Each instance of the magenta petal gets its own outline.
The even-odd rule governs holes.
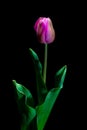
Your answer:
[[[40,22],[43,18],[44,17],[40,17],[35,23],[34,28],[37,33],[38,30],[38,26]]]
[[[52,43],[54,41],[55,37],[55,32],[53,27],[52,22],[50,18],[40,17],[36,22],[34,26],[34,28],[35,30],[40,43],[49,44],[47,43]]]

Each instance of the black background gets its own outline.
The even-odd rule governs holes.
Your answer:
[[[27,3],[3,3],[1,11],[1,31],[0,54],[0,109],[0,116],[1,120],[0,125],[2,128],[2,130],[6,128],[10,130],[14,129],[18,129],[20,119],[18,115],[17,107],[15,102],[13,89],[12,84],[12,79],[14,79],[25,86],[30,89],[33,94],[34,98],[36,98],[35,78],[35,74],[31,58],[30,57],[28,49],[31,48],[37,53],[43,65],[44,45],[39,43],[35,34],[33,27],[35,22],[38,18],[42,16],[51,18],[56,32],[56,37],[54,42],[48,46],[48,57],[47,80],[47,84],[49,89],[53,87],[54,80],[54,76],[57,70],[61,68],[63,65],[67,65],[67,73],[63,88],[56,102],[45,127],[46,130],[51,128],[55,130],[61,130],[81,127],[84,114],[83,113],[85,93],[83,97],[83,91],[85,87],[83,84],[82,79],[84,76],[82,72],[85,71],[84,55],[85,51],[83,51],[84,43],[83,30],[84,26],[83,22],[84,20],[84,16],[82,10],[82,6],[81,8],[73,3],[58,3],[60,2],[55,3],[51,2],[47,4],[44,0],[40,2],[33,2],[33,4]]]

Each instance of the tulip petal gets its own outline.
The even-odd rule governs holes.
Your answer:
[[[50,18],[41,17],[39,18],[38,19],[35,24],[34,27],[35,30],[38,38],[39,42],[42,43],[46,44],[51,43],[54,41],[55,37],[55,30],[54,30],[52,22]]]

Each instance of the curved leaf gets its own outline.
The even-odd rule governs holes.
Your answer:
[[[38,130],[43,130],[44,127],[46,123],[51,111],[56,100],[63,86],[63,83],[65,78],[67,67],[65,66],[63,67],[56,73],[56,78],[55,76],[56,81],[55,86],[56,88],[51,89],[48,93],[43,104],[36,107],[37,115],[37,126]]]
[[[16,80],[13,80],[13,85],[14,83],[15,89],[17,94],[16,95],[18,99],[19,100],[17,101],[22,100],[20,99],[24,97],[25,99],[25,104],[27,104],[31,106],[33,106],[34,102],[31,92],[25,87],[22,85],[16,82]]]
[[[36,79],[37,89],[38,103],[41,104],[42,104],[46,96],[47,92],[46,84],[44,82],[42,76],[42,66],[38,56],[30,47],[29,51],[34,64],[36,75]]]
[[[32,120],[35,118],[36,114],[36,110],[32,107],[33,105],[33,99],[32,95],[29,90],[22,85],[18,83],[14,80],[13,81],[13,82],[15,90],[16,99],[18,107],[19,112],[21,117],[21,130],[28,130],[29,128],[29,126]]]
[[[22,118],[21,123],[21,130],[29,130],[30,126],[31,121],[32,122],[36,115],[36,113],[35,109],[27,105],[25,107],[25,111],[21,113],[21,120]]]

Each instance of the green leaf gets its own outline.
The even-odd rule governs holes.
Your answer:
[[[29,50],[29,51],[34,64],[36,75],[36,79],[37,91],[38,103],[41,104],[42,104],[47,94],[47,90],[46,85],[43,80],[42,73],[42,66],[38,56],[30,47]]]
[[[51,111],[58,96],[63,86],[64,81],[66,73],[67,67],[65,66],[63,67],[57,72],[55,77],[56,83],[55,84],[55,88],[51,89],[48,93],[43,104],[36,107],[37,115],[37,126],[38,130],[43,130],[44,127],[47,121]]]
[[[33,120],[35,118],[36,114],[36,110],[33,108],[27,105],[25,107],[25,111],[21,113],[21,119],[22,117],[21,126],[21,130],[29,130],[30,126],[30,124]],[[33,124],[34,123],[32,123],[32,124]]]
[[[18,83],[14,80],[13,81],[14,87],[16,99],[18,107],[19,112],[21,116],[21,130],[28,130],[29,128],[29,126],[32,120],[35,118],[36,114],[36,110],[32,107],[33,105],[33,99],[32,95],[28,89],[22,85]]]
[[[65,79],[67,68],[66,64],[65,66],[64,66],[59,70],[57,72],[55,76],[55,87],[59,87],[62,88],[63,86],[64,81]]]
[[[16,95],[18,99],[19,102],[24,96],[25,100],[25,104],[27,104],[31,106],[35,105],[34,104],[34,102],[33,97],[31,93],[27,88],[20,84],[15,81],[17,80],[13,80],[13,83],[17,94]]]

